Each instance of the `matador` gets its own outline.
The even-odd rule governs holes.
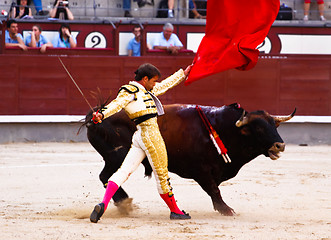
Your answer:
[[[191,64],[185,70],[181,69],[161,82],[157,82],[161,75],[159,70],[151,64],[145,63],[139,67],[135,73],[135,80],[121,87],[116,98],[101,110],[93,113],[94,122],[100,122],[104,119],[124,109],[131,120],[136,124],[137,130],[133,135],[131,147],[124,160],[121,166],[109,179],[103,201],[95,206],[93,211],[90,216],[90,221],[96,223],[98,222],[105,211],[112,197],[118,189],[138,167],[146,155],[153,170],[157,185],[158,192],[169,208],[170,210],[170,219],[190,219],[191,217],[186,213],[178,208],[169,180],[168,169],[168,161],[166,147],[158,126],[157,120],[157,116],[164,114],[162,104],[156,96],[164,94],[168,90],[174,87],[183,81],[186,77],[191,69]]]

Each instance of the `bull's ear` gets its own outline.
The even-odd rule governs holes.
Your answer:
[[[246,126],[245,126],[241,128],[240,131],[241,134],[246,136],[250,135],[251,132],[250,131],[248,127]]]
[[[240,108],[241,107],[239,103],[233,103],[227,106],[229,106],[235,108]]]

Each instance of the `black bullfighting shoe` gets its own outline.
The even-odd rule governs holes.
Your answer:
[[[104,211],[104,207],[105,207],[104,203],[100,203],[95,206],[93,211],[90,216],[90,221],[94,223],[97,223],[101,216],[103,215]]]
[[[191,217],[188,213],[184,213],[186,212],[182,210],[182,212],[185,214],[180,214],[172,212],[171,211],[170,218],[170,219],[175,220],[182,220],[191,219]]]

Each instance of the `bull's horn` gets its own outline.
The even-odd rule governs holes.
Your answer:
[[[248,122],[248,120],[245,116],[245,110],[243,110],[242,116],[240,118],[236,123],[236,126],[239,127],[240,127],[247,124]]]
[[[273,117],[276,123],[279,123],[284,122],[290,120],[294,116],[296,112],[296,107],[294,110],[290,115],[282,117],[274,116],[271,115],[271,117]]]

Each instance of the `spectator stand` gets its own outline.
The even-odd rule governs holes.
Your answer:
[[[112,19],[114,22],[114,18],[123,20],[129,18],[124,18],[123,0],[70,0],[69,6],[75,17],[75,20],[80,20],[84,21],[88,20],[92,20],[96,18],[103,19]],[[154,5],[147,4],[142,7],[139,7],[136,1],[131,0],[131,13],[135,19],[156,19],[159,4],[161,0],[154,0]],[[189,16],[189,0],[175,0],[175,18],[171,21],[185,21]],[[303,18],[303,0],[281,0],[280,3],[285,4],[293,9],[293,21],[301,21]],[[313,21],[318,21],[318,7],[316,1],[312,0],[309,15],[309,19]],[[331,0],[324,0],[324,14],[327,20],[331,20]],[[3,10],[9,12],[10,6],[14,0],[0,0],[0,11]],[[54,0],[43,0],[42,5],[44,12],[49,12],[53,6]],[[37,19],[47,19],[49,15],[36,15],[36,11],[32,1],[30,5],[34,16]],[[145,0],[151,4],[152,0]],[[205,21],[201,19],[196,19],[196,21]],[[197,2],[206,0],[194,0]]]
[[[118,39],[119,32],[118,28],[121,23],[114,23],[109,21],[97,22],[92,22],[74,21],[69,21],[72,31],[73,36],[75,36],[77,40],[77,47],[73,49],[59,48],[48,48],[45,54],[55,55],[53,54],[84,55],[118,55],[119,37]],[[19,27],[19,33],[20,31],[25,39],[31,31],[33,25],[38,24],[43,28],[42,34],[44,35],[52,42],[53,38],[57,35],[61,24],[65,21],[48,21],[24,20],[18,21]],[[5,48],[2,47],[1,53],[8,54],[23,54],[27,55],[36,54],[42,54],[37,50],[40,48],[29,48],[29,51],[24,52],[20,49],[15,47]],[[1,42],[1,46],[5,45],[4,37],[4,33],[6,29],[6,22],[2,22],[2,33],[3,37]]]

